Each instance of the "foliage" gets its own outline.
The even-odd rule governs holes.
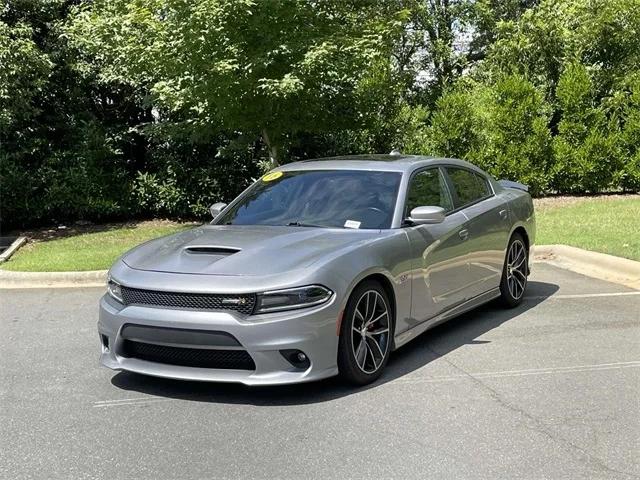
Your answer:
[[[377,17],[375,1],[365,4],[340,1],[312,2],[305,0],[260,1],[246,0],[206,0],[195,2],[177,2],[170,0],[104,0],[92,3],[79,10],[69,32],[78,45],[90,53],[99,67],[102,79],[121,81],[147,88],[157,106],[171,112],[179,112],[210,125],[260,135],[268,148],[272,160],[276,163],[285,136],[305,131],[320,132],[357,127],[370,115],[362,115],[368,103],[361,87],[376,69],[384,68],[386,36],[396,23]]]
[[[407,153],[459,157],[474,162],[496,176],[528,183],[534,194],[640,190],[640,3],[635,0],[332,0],[95,0],[7,0],[0,14],[0,212],[3,228],[81,219],[100,220],[147,216],[206,217],[209,203],[230,200],[263,171],[278,163],[329,155],[387,152],[396,147]]]
[[[0,21],[0,75],[0,131],[3,137],[9,131],[9,127],[16,122],[29,120],[32,116],[36,114],[36,110],[32,104],[33,100],[42,89],[53,65],[45,54],[41,53],[31,38],[32,31],[28,25],[18,24],[12,27]]]
[[[604,110],[595,103],[592,82],[584,66],[578,64],[568,65],[560,78],[557,89],[558,105],[562,114],[558,127],[558,134],[555,139],[555,147],[556,163],[554,167],[554,186],[556,190],[573,191],[596,191],[600,188],[613,186],[614,175],[622,168],[620,164],[621,156],[617,146],[617,137],[611,126]]]
[[[550,110],[539,91],[523,77],[518,75],[509,75],[489,86],[473,82],[446,93],[437,103],[437,110],[432,119],[427,143],[435,154],[468,159],[498,178],[516,179],[528,185],[534,194],[544,191],[548,182],[551,147],[551,136],[547,126]]]
[[[535,194],[549,192],[595,192],[621,188],[638,190],[638,161],[636,155],[640,139],[635,133],[638,106],[634,86],[639,72],[640,46],[637,34],[640,29],[640,3],[627,0],[602,1],[562,0],[544,1],[511,20],[497,23],[495,42],[489,46],[484,62],[439,99],[429,127],[429,145],[435,153],[466,158],[485,168],[496,176],[511,178],[529,184]]]
[[[255,160],[255,148],[249,146],[243,141],[231,142],[223,137],[204,143],[190,145],[182,141],[179,134],[167,132],[165,128],[159,127],[153,133],[147,132],[152,139],[150,148],[151,158],[144,171],[137,171],[133,184],[133,197],[140,212],[148,212],[155,216],[166,217],[191,217],[208,218],[210,205],[219,201],[229,201],[248,186],[260,175],[261,171]]]

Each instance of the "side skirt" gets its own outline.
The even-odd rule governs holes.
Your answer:
[[[428,330],[436,326],[462,314],[494,299],[500,297],[500,291],[498,287],[489,291],[472,298],[463,303],[441,313],[395,336],[394,341],[394,350],[398,348]]]

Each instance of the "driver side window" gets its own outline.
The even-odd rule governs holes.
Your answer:
[[[449,194],[444,176],[439,168],[431,168],[420,172],[413,176],[409,187],[405,217],[410,215],[411,210],[420,206],[438,206],[444,208],[445,212],[453,211],[453,203]]]

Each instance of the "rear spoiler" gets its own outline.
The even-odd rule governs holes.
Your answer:
[[[506,180],[499,180],[498,182],[502,187],[506,188],[515,189],[523,191],[528,192],[528,186],[517,182]]]

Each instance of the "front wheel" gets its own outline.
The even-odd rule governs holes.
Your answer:
[[[338,356],[338,364],[340,375],[349,382],[358,385],[364,385],[372,382],[379,378],[388,360],[390,353],[393,328],[393,321],[390,303],[384,290],[376,281],[366,281],[356,287],[347,304],[342,321],[339,343]]]
[[[528,252],[523,237],[518,233],[514,233],[510,240],[507,250],[500,287],[502,301],[505,306],[512,308],[520,304],[523,298],[527,284],[528,264]]]

